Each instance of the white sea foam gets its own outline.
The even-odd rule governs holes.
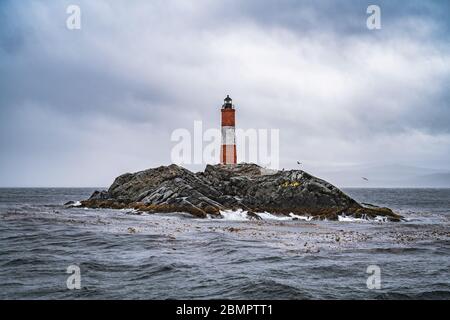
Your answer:
[[[364,215],[361,218],[357,218],[349,216],[343,215],[339,215],[338,217],[338,221],[343,222],[374,222],[372,221],[379,222],[388,222],[388,221],[387,217],[379,216],[374,217],[376,218],[370,218]]]
[[[262,220],[282,221],[290,221],[295,220],[310,221],[314,220],[312,216],[303,216],[290,213],[289,216],[280,215],[276,215],[266,212],[260,212],[256,213]],[[224,221],[249,221],[253,218],[247,215],[247,211],[241,210],[234,211],[230,210],[220,211]],[[344,215],[338,215],[338,221],[341,222],[388,222],[388,218],[381,216],[377,216],[374,218],[369,218],[364,215],[360,218],[356,218],[351,216]],[[209,216],[207,218],[213,218],[215,217]],[[322,221],[328,221],[327,219]]]
[[[339,215],[338,217],[338,221],[343,222],[363,222],[368,220],[361,218],[356,218],[349,216],[343,215]]]
[[[306,216],[302,216],[296,215],[292,213],[288,216],[279,215],[275,215],[267,212],[260,212],[255,214],[264,220],[287,221],[296,219],[297,220],[301,220],[308,221],[312,220],[312,217]],[[230,221],[248,221],[253,219],[247,215],[247,211],[241,210],[234,211],[230,210],[220,211],[224,221],[225,220]]]
[[[386,217],[380,216],[376,216],[373,220],[377,221],[378,222],[388,222],[388,218]]]
[[[298,219],[299,220],[310,221],[314,218],[311,216],[302,216],[296,215],[292,213],[288,214],[290,215],[290,217]]]
[[[275,215],[265,212],[257,213],[257,215],[261,217],[264,220],[276,220],[280,221],[293,220],[293,217],[283,216],[279,216]]]
[[[247,215],[247,211],[240,210],[234,211],[230,210],[226,210],[220,212],[224,220],[233,221],[246,221],[250,220],[248,216]]]
[[[124,208],[126,209],[120,209],[120,211],[125,213],[128,214],[135,214],[139,213],[139,210],[131,208],[132,209],[128,208]]]

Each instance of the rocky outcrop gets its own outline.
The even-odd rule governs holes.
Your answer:
[[[219,217],[222,210],[236,210],[241,209],[247,211],[250,216],[257,217],[254,212],[266,212],[285,215],[293,214],[313,216],[314,218],[335,220],[342,214],[359,218],[364,217],[372,218],[376,216],[384,216],[393,221],[398,221],[402,218],[387,208],[370,207],[361,205],[334,186],[301,170],[277,171],[267,170],[257,165],[244,163],[236,165],[207,165],[204,172],[194,173],[177,165],[163,166],[134,173],[128,173],[117,177],[113,183],[107,191],[95,191],[89,199],[81,202],[82,206],[93,208],[132,208],[140,211],[155,212],[187,212],[198,217],[205,217],[209,215]]]

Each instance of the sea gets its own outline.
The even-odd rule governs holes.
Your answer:
[[[282,217],[260,212],[261,220],[249,220],[244,212],[225,211],[222,219],[198,219],[182,213],[164,214],[144,214],[131,210],[69,208],[63,205],[69,201],[78,201],[89,197],[95,188],[2,188],[0,192],[0,299],[450,299],[450,189],[343,189],[346,193],[358,201],[388,207],[405,217],[403,222],[387,222],[381,219],[368,220],[343,217],[338,221],[315,221],[308,218]]]

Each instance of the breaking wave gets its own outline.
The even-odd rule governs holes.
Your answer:
[[[312,220],[312,217],[308,216],[302,216],[296,215],[292,213],[288,216],[280,215],[276,215],[266,212],[254,213],[263,220],[287,221],[297,220],[301,220],[308,221]],[[233,210],[226,210],[221,212],[222,220],[229,221],[246,221],[255,220],[254,216],[249,215],[247,211],[241,210],[231,211]]]
[[[387,218],[388,217],[378,216],[374,217],[376,218],[370,218],[366,216],[364,216],[360,218],[350,217],[352,216],[343,215],[339,215],[338,217],[338,221],[343,222],[389,222]]]
[[[263,220],[276,221],[291,221],[296,220],[309,221],[313,220],[313,216],[302,216],[291,213],[287,216],[283,215],[276,215],[266,212],[259,212],[254,214]],[[249,215],[247,211],[241,210],[226,210],[221,212],[222,220],[227,221],[249,221],[257,219],[254,215]],[[370,218],[366,216],[359,218],[348,216],[344,214],[337,217],[339,222],[389,222],[387,218],[382,216],[377,216],[374,218]]]

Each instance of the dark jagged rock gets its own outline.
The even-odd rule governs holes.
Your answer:
[[[402,218],[387,208],[367,207],[361,205],[334,186],[303,171],[299,170],[279,171],[267,170],[257,165],[244,163],[236,165],[207,165],[204,172],[194,173],[177,165],[163,166],[134,173],[127,173],[116,178],[113,183],[107,191],[95,191],[89,199],[81,202],[82,206],[93,208],[112,208],[117,209],[132,208],[140,211],[157,212],[187,212],[198,217],[205,217],[209,215],[220,217],[220,210],[234,210],[241,209],[247,211],[252,218],[259,218],[254,212],[266,212],[287,215],[291,214],[312,216],[319,219],[336,220],[341,213],[347,216],[373,218],[377,216],[383,216],[393,221],[398,221]]]

